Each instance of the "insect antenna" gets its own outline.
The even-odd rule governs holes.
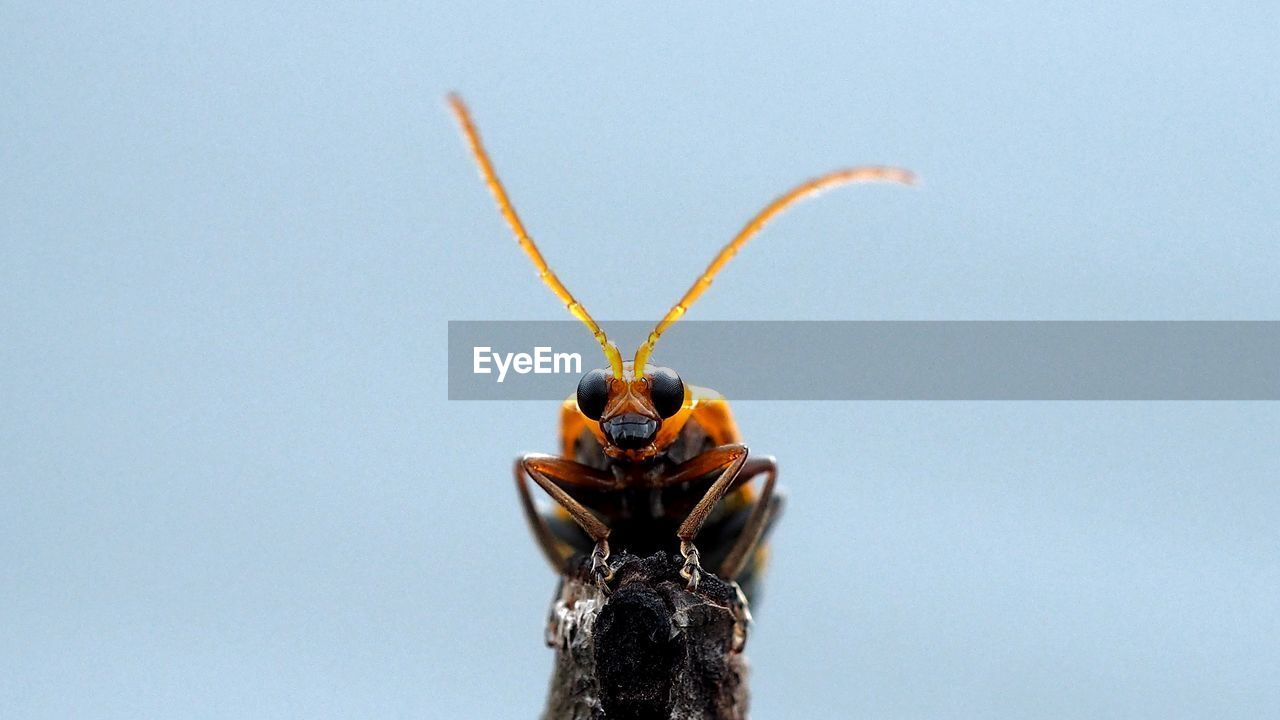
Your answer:
[[[507,194],[482,143],[479,133],[462,98],[456,94],[450,94],[447,100],[467,142],[472,155],[486,184],[494,197],[501,213],[514,234],[520,246],[533,263],[543,283],[564,303],[567,310],[588,328],[603,350],[614,376],[619,378],[623,377],[623,367],[620,353],[616,345],[610,341],[582,304],[578,302],[550,268],[525,228]]]
[[[915,184],[915,174],[903,169],[883,166],[861,166],[834,171],[809,180],[796,186],[773,200],[752,218],[729,243],[724,246],[701,275],[659,322],[635,353],[633,365],[637,374],[641,373],[657,341],[669,326],[681,318],[712,282],[714,278],[747,241],[759,232],[768,222],[798,201],[838,186],[857,182],[892,182],[907,185]]]

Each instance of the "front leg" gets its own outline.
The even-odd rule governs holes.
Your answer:
[[[748,449],[740,443],[716,447],[683,463],[661,481],[663,486],[675,485],[697,479],[718,471],[719,475],[677,530],[681,553],[686,561],[680,575],[686,578],[690,590],[696,589],[702,570],[698,551],[693,541],[716,505],[734,484],[747,458]]]
[[[574,550],[565,542],[557,538],[550,526],[547,518],[538,509],[530,492],[523,457],[518,457],[514,464],[514,477],[523,514],[538,547],[554,572],[561,575],[566,572],[567,564]]]
[[[775,499],[775,486],[778,472],[776,459],[771,456],[751,458],[743,467],[739,475],[739,484],[750,482],[756,476],[763,473],[766,477],[759,495],[741,532],[720,566],[719,573],[724,579],[736,581],[743,571],[762,538],[767,524],[775,514],[777,506]]]
[[[565,490],[565,486],[601,490],[615,490],[620,487],[613,477],[601,470],[566,459],[543,454],[527,454],[518,459],[517,466],[524,473],[517,473],[517,482],[523,486],[523,474],[526,473],[559,504],[566,509],[574,520],[595,542],[592,558],[592,569],[603,586],[612,576],[612,571],[607,564],[610,552],[608,542],[610,530],[606,524]],[[551,534],[548,528],[544,535],[535,525],[535,535],[551,560],[554,556],[550,550],[543,542],[543,538]],[[522,487],[522,502],[527,496]]]

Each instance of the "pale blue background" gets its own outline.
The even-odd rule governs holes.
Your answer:
[[[1274,3],[924,4],[912,9],[813,3],[475,6],[473,2],[264,9],[257,3],[75,6],[7,2],[0,9],[0,710],[4,718],[185,718],[532,717],[541,705],[551,657],[540,636],[554,581],[525,536],[508,472],[517,452],[555,449],[553,404],[447,403],[443,366],[447,319],[562,318],[513,244],[465,156],[440,98],[449,88],[465,91],[524,215],[565,280],[601,318],[656,318],[735,228],[772,194],[810,173],[853,162],[900,162],[923,175],[922,189],[860,188],[829,195],[777,223],[741,256],[693,313],[703,319],[1280,319],[1280,14]],[[1272,404],[760,403],[737,407],[752,448],[779,455],[791,498],[751,648],[756,718],[1258,718],[1280,708],[1280,406]]]

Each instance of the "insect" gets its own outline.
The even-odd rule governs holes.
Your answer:
[[[764,537],[782,509],[782,495],[775,487],[779,469],[774,457],[749,455],[725,398],[713,390],[686,384],[674,370],[649,363],[661,334],[684,315],[738,250],[773,218],[800,199],[846,183],[877,181],[913,184],[914,176],[906,170],[881,166],[861,166],[831,172],[799,184],[767,204],[717,254],[706,269],[652,330],[629,362],[548,265],[511,204],[462,98],[452,95],[447,99],[481,174],[518,243],[532,261],[543,283],[593,335],[609,365],[583,374],[575,392],[560,406],[560,454],[526,454],[515,460],[514,473],[522,508],[539,548],[552,568],[563,574],[572,558],[590,554],[592,572],[605,590],[612,574],[609,563],[611,544],[639,555],[677,547],[683,558],[682,576],[694,590],[706,564],[722,579],[747,584],[765,561]],[[540,513],[530,495],[529,478],[559,505],[553,513]],[[763,476],[758,491],[751,483]]]

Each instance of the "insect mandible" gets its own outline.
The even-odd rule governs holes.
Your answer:
[[[629,362],[549,267],[516,212],[492,164],[464,102],[455,94],[447,98],[482,176],[517,241],[537,269],[540,278],[573,315],[588,328],[603,351],[609,367],[584,373],[575,392],[561,406],[559,454],[524,454],[516,460],[514,472],[522,508],[540,550],[555,571],[564,574],[571,559],[590,553],[592,573],[605,591],[613,574],[609,563],[611,544],[638,555],[677,547],[684,561],[681,575],[694,590],[706,562],[720,578],[747,586],[765,561],[765,535],[782,508],[782,497],[775,487],[779,468],[774,457],[749,455],[725,398],[712,390],[685,384],[673,369],[649,364],[651,353],[665,330],[682,317],[739,249],[776,216],[798,200],[842,184],[876,181],[914,184],[914,176],[907,170],[883,166],[860,166],[827,173],[797,185],[767,204],[723,247],[699,277],[650,332]],[[533,502],[527,480],[532,478],[559,506],[554,513],[542,514]],[[706,561],[694,541],[701,537]],[[763,475],[758,491],[750,483]]]

